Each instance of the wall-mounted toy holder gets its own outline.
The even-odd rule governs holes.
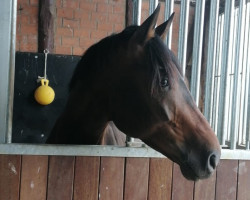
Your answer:
[[[46,72],[47,68],[47,54],[49,53],[48,50],[44,50],[45,56],[45,62],[44,73],[44,77],[38,77],[38,81],[41,82],[41,86],[38,87],[35,91],[34,95],[35,99],[39,104],[43,105],[47,105],[53,102],[53,101],[55,97],[55,93],[53,89],[49,86],[49,79],[48,81]]]

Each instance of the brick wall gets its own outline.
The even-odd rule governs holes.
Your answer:
[[[16,49],[17,51],[30,52],[37,52],[38,46],[38,0],[18,0],[17,9],[17,18],[16,39]]]
[[[89,46],[114,32],[118,32],[125,28],[125,0],[61,0],[57,0],[56,7],[56,14],[57,12],[55,31],[55,53],[62,54],[66,54],[81,55]]]
[[[56,15],[54,21],[55,40],[54,43],[54,53],[58,54],[75,55],[82,55],[87,48],[101,39],[115,32],[119,32],[125,28],[125,22],[126,0],[55,0],[55,11]],[[39,0],[18,0],[17,23],[17,31],[16,50],[24,52],[37,52],[38,46],[38,5]],[[178,35],[179,26],[178,28],[180,5],[176,3],[174,10],[176,14],[175,15],[173,27],[173,33],[172,48],[175,53],[177,53]],[[141,20],[142,22],[149,16],[148,12],[149,6],[148,1],[144,0],[142,4],[142,16]],[[161,11],[158,22],[160,25],[164,20],[164,10],[165,6],[163,2],[161,2]],[[190,6],[190,14],[193,16],[194,9]],[[192,17],[190,17],[190,22],[192,21]]]
[[[58,54],[77,55],[82,55],[85,50],[94,43],[114,32],[119,32],[125,28],[125,10],[126,6],[125,4],[126,0],[56,0],[55,11],[56,14],[54,28],[55,30],[54,53]],[[18,0],[17,23],[17,27],[16,50],[24,52],[37,52],[38,46],[38,5],[39,0]]]

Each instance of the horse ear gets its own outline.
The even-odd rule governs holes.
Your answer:
[[[160,2],[157,7],[153,13],[140,25],[133,35],[131,39],[133,42],[138,44],[143,45],[150,39],[155,36],[155,28],[159,13],[160,9]]]
[[[173,20],[175,12],[174,14],[174,11],[167,21],[157,27],[155,31],[156,31],[156,34],[160,36],[162,40],[165,40],[166,37],[168,32]]]

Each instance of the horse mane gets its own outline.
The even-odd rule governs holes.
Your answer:
[[[113,34],[101,40],[87,49],[87,50],[84,54],[81,59],[78,63],[75,70],[70,83],[69,88],[72,89],[77,81],[79,80],[83,81],[88,79],[88,77],[93,77],[94,74],[100,72],[100,70],[105,70],[105,67],[108,67],[107,62],[108,62],[113,59],[113,57],[116,53],[118,49],[121,45],[126,44],[133,34],[137,27],[138,26],[129,26],[120,33],[116,34]]]
[[[120,33],[111,35],[101,40],[97,43],[91,46],[85,53],[82,57],[77,66],[73,75],[70,83],[69,88],[72,89],[78,80],[85,81],[89,81],[89,79],[93,77],[95,73],[99,73],[104,70],[108,67],[108,63],[111,62],[116,53],[118,49],[121,45],[126,45],[131,37],[138,27],[134,25],[126,28]],[[145,48],[148,55],[147,57],[148,61],[152,66],[150,70],[150,76],[152,76],[152,88],[155,88],[158,83],[161,68],[164,67],[166,72],[171,80],[171,71],[169,70],[169,66],[174,64],[178,69],[181,75],[181,72],[178,61],[171,50],[170,51],[158,35],[151,39],[145,44]]]
[[[174,54],[164,43],[160,37],[156,35],[155,37],[148,41],[145,47],[148,57],[147,55],[148,61],[146,62],[149,62],[153,68],[151,67],[152,82],[151,85],[151,92],[152,94],[154,90],[159,84],[160,78],[164,73],[167,77],[170,85],[170,87],[172,82],[173,84],[172,77],[173,79],[172,73],[171,66],[175,66],[179,72],[182,77],[184,77],[183,76],[179,63]]]

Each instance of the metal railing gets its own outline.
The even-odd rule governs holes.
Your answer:
[[[222,147],[226,147],[235,150],[222,150],[222,158],[227,159],[250,159],[249,151],[243,151],[238,149],[244,149],[249,150],[250,136],[250,24],[250,4],[249,0],[239,0],[236,5],[233,1],[225,1],[225,13],[220,6],[219,1],[211,0],[209,17],[208,40],[205,84],[204,113],[206,117],[215,131],[221,143]],[[85,146],[41,145],[9,144],[11,133],[11,99],[13,87],[13,77],[15,46],[16,0],[11,0],[0,8],[5,17],[5,20],[0,20],[0,24],[5,27],[0,35],[0,40],[4,48],[0,55],[3,65],[0,69],[1,73],[0,86],[0,154],[7,154],[66,155],[98,155],[111,156],[115,153],[120,152],[115,156],[147,156],[160,157],[163,156],[150,149],[146,148],[139,149],[129,148]],[[195,13],[195,20],[194,34],[198,37],[202,35],[204,23],[203,19],[206,12],[205,6],[203,0],[192,1],[186,0],[178,1],[170,0],[160,1],[165,4],[165,19],[168,18],[174,9],[174,2],[180,3],[180,16],[178,50],[178,57],[185,75],[186,64],[189,8],[191,1],[198,8]],[[193,58],[191,83],[193,80],[193,85],[191,91],[194,91],[196,102],[199,95],[200,86],[199,81],[201,77],[200,69],[202,52],[202,38],[199,38],[193,46]],[[134,7],[134,24],[140,24],[142,0],[133,0]],[[171,28],[167,40],[167,45],[171,48],[172,32]],[[150,14],[155,6],[157,5],[157,1],[150,0]]]
[[[223,148],[238,149],[245,149],[249,150],[250,132],[250,85],[250,29],[250,4],[249,0],[227,1],[220,7],[220,1],[210,1],[196,0],[191,3],[195,5],[194,28],[194,36],[192,59],[192,65],[190,91],[197,105],[199,106],[202,58],[203,52],[207,52],[204,95],[204,114],[215,131]],[[165,20],[173,12],[174,2],[178,2],[180,6],[179,36],[178,41],[178,57],[184,76],[186,70],[188,28],[190,0],[172,1],[165,0],[160,3],[165,3]],[[203,43],[203,38],[205,15],[209,15],[208,30],[208,37],[207,48]],[[159,0],[149,0],[149,14],[153,13],[153,9],[157,4]],[[142,0],[135,0],[134,2],[137,12],[141,13]],[[171,49],[172,29],[168,35],[167,44]],[[134,14],[133,21],[140,25],[138,18],[141,18],[140,14]],[[209,12],[205,10],[205,2],[210,9]],[[206,47],[208,51],[203,51]]]

